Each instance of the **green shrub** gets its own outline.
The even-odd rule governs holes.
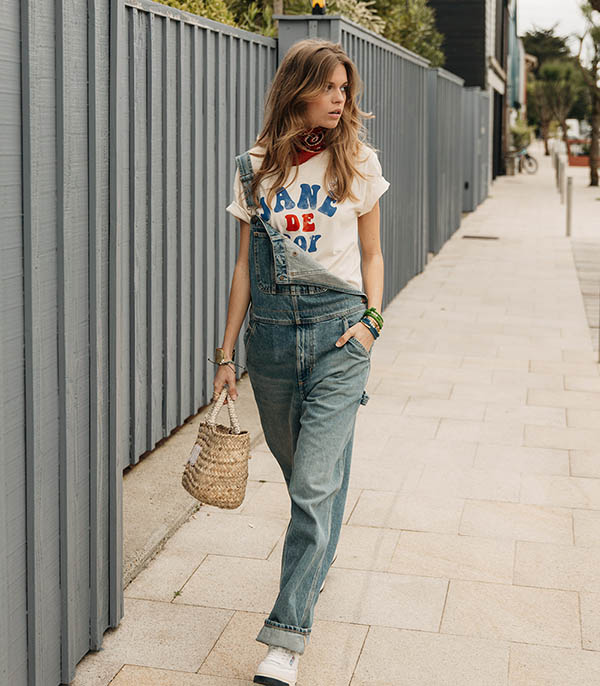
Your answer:
[[[528,146],[531,142],[533,134],[533,127],[527,125],[527,124],[522,118],[518,118],[515,123],[511,128],[512,144],[516,150],[520,150]]]

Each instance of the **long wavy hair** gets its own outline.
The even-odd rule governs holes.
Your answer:
[[[342,114],[335,128],[325,130],[324,145],[331,152],[324,179],[325,186],[330,196],[338,203],[347,199],[358,200],[351,189],[355,175],[366,178],[356,166],[364,161],[358,159],[362,144],[374,150],[367,142],[367,132],[362,120],[376,116],[360,109],[357,102],[363,91],[363,83],[354,63],[339,44],[322,39],[304,39],[294,44],[287,52],[274,77],[266,97],[263,126],[255,144],[264,149],[261,167],[255,172],[251,188],[255,205],[259,208],[259,187],[263,178],[273,176],[266,198],[267,205],[271,208],[271,200],[287,178],[292,167],[298,164],[298,148],[305,149],[298,137],[310,130],[305,120],[307,103],[321,95],[338,64],[343,64],[346,70],[348,85]],[[297,180],[298,166],[290,184]]]

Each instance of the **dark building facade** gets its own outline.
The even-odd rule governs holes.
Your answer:
[[[445,68],[463,78],[466,86],[476,86],[489,91],[492,105],[490,126],[492,131],[492,178],[505,172],[504,159],[507,149],[507,107],[506,96],[507,90],[508,6],[509,0],[429,0],[429,4],[435,12],[437,28],[444,37],[442,49],[446,57]]]

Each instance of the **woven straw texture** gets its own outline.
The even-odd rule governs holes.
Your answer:
[[[190,494],[202,503],[225,509],[235,509],[243,502],[248,476],[248,460],[250,456],[250,433],[240,430],[233,402],[229,396],[227,405],[232,426],[228,427],[215,423],[216,416],[221,408],[225,399],[226,389],[224,389],[205,422],[199,425],[198,434],[182,476],[182,485]]]

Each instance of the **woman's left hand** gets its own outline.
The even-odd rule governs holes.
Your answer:
[[[369,330],[364,325],[358,322],[356,324],[347,329],[345,333],[336,341],[336,346],[341,347],[352,337],[354,337],[369,351],[375,339]]]

